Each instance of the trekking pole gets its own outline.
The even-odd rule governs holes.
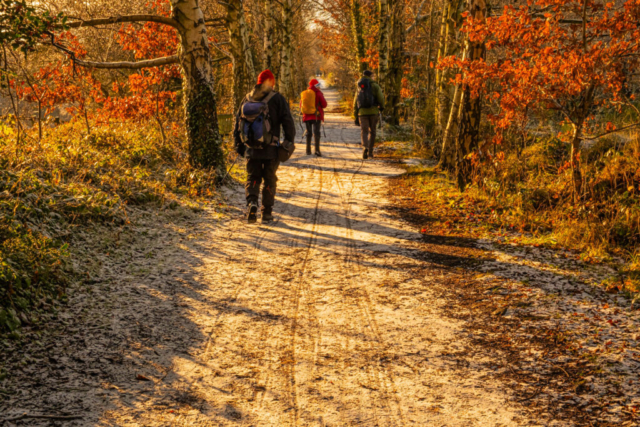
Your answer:
[[[236,156],[236,158],[229,169],[226,174],[221,181],[221,183],[225,181],[225,180],[229,175],[230,172],[237,162],[240,156]]]

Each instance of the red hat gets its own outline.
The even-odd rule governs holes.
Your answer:
[[[311,88],[319,84],[319,82],[316,78],[312,79],[309,83],[309,88]]]
[[[258,77],[257,84],[261,84],[268,80],[272,80],[275,81],[275,77],[271,71],[267,69],[260,73]]]

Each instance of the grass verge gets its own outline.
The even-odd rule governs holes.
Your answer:
[[[60,303],[65,303],[68,285],[83,273],[68,262],[73,248],[69,246],[74,234],[95,224],[117,227],[128,223],[128,210],[134,207],[161,209],[175,209],[181,204],[197,209],[199,204],[215,196],[216,173],[193,169],[189,166],[179,127],[172,128],[164,142],[156,126],[126,123],[95,127],[88,136],[79,122],[70,122],[49,130],[40,142],[30,138],[19,143],[9,134],[0,143],[0,264],[0,331],[13,336],[20,335],[17,331],[22,324],[38,324],[44,322]]]

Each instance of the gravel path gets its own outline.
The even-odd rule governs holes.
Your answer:
[[[70,305],[79,313],[69,314],[58,336],[44,344],[46,359],[33,347],[25,349],[33,363],[23,368],[26,386],[1,407],[9,417],[27,413],[81,414],[84,419],[64,422],[68,425],[133,426],[500,426],[533,425],[508,390],[490,375],[488,359],[476,353],[462,323],[444,314],[450,304],[438,296],[438,277],[431,269],[419,232],[388,212],[388,178],[403,172],[377,159],[362,161],[358,130],[348,118],[328,113],[322,157],[306,156],[301,143],[292,159],[279,169],[279,188],[273,224],[247,225],[243,220],[244,196],[239,186],[229,191],[230,214],[219,218],[211,212],[186,217],[159,229],[151,217],[137,229],[138,237],[120,247],[129,255],[126,262],[103,268],[92,294],[76,295]],[[14,422],[18,425],[49,425],[55,421],[30,419]],[[337,94],[327,90],[328,103],[337,105]]]

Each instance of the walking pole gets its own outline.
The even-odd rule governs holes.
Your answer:
[[[236,158],[233,163],[229,169],[226,174],[221,181],[221,184],[227,178],[231,170],[235,165],[237,163],[238,159],[241,156],[236,156]]]

